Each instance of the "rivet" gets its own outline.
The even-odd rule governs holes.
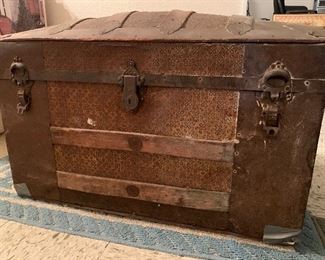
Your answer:
[[[304,80],[304,85],[307,87],[311,86],[310,85],[310,81],[306,80],[305,82]]]
[[[138,196],[140,192],[139,188],[133,185],[130,185],[126,187],[127,194],[132,197],[138,197]]]
[[[142,140],[138,137],[135,136],[128,138],[128,144],[130,149],[134,151],[140,151],[142,149],[143,145]]]

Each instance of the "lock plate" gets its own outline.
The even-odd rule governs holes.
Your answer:
[[[137,111],[141,101],[143,101],[144,97],[144,90],[143,86],[144,82],[144,77],[140,76],[136,68],[135,62],[131,60],[131,61],[128,62],[128,67],[121,77],[120,76],[120,81],[123,88],[122,101],[123,107],[124,107],[126,111],[133,111],[133,112]]]

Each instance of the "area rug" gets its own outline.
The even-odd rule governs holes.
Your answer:
[[[154,250],[184,256],[188,256],[203,259],[304,259],[324,259],[324,250],[310,215],[306,214],[305,224],[299,242],[295,248],[289,247],[269,246],[256,241],[241,238],[231,235],[212,233],[177,227],[130,219],[83,209],[74,208],[63,205],[45,203],[17,196],[13,188],[11,176],[10,165],[7,157],[0,159],[0,218],[57,231],[120,244],[141,248]]]

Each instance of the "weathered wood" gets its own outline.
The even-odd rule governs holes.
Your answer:
[[[146,201],[164,204],[196,209],[217,211],[220,212],[227,212],[229,207],[229,193],[223,192],[204,191],[193,189],[188,189],[169,186],[145,183],[130,181],[108,178],[98,177],[65,172],[58,171],[57,174],[59,187],[65,189],[108,196],[113,196],[125,198],[129,198]]]
[[[149,153],[169,155],[188,158],[206,159],[219,161],[232,162],[233,158],[233,142],[223,142],[215,141],[173,137],[145,134],[124,132],[97,130],[93,130],[69,128],[51,127],[52,139],[54,144],[72,145],[76,146],[94,148],[119,150],[144,152]]]

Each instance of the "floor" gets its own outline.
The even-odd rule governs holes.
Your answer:
[[[41,228],[26,225],[10,221],[0,219],[0,260],[41,260],[62,259],[77,260],[81,259],[86,260],[130,259],[137,259],[146,260],[153,259],[170,260],[176,259],[188,260],[192,258],[182,257],[154,251],[135,248],[91,239],[57,232]]]

